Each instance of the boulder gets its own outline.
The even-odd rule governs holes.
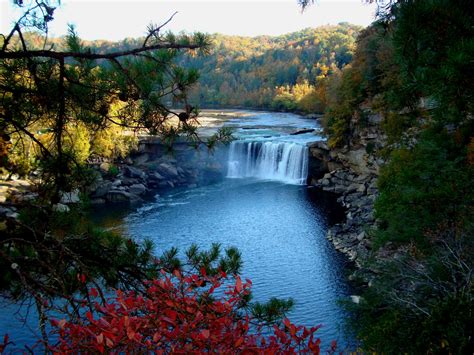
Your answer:
[[[330,173],[326,173],[325,175],[324,173],[323,179],[331,180],[330,179],[332,178],[332,174]]]
[[[126,158],[122,161],[126,164],[131,165],[133,164],[133,160],[129,157]]]
[[[359,304],[361,301],[361,296],[355,295],[351,295],[350,297],[352,302],[356,304]]]
[[[136,202],[141,200],[138,196],[129,192],[125,191],[116,190],[112,190],[107,193],[106,197],[107,201],[115,203],[120,202]]]
[[[112,187],[116,188],[122,185],[122,180],[118,179],[114,180],[112,183]]]
[[[60,204],[72,204],[79,203],[80,201],[79,192],[76,188],[76,190],[69,192],[62,193]]]
[[[321,181],[321,185],[324,186],[328,186],[330,185],[330,181],[329,179],[323,178]]]
[[[56,212],[65,213],[70,211],[70,209],[67,205],[59,203],[52,206],[54,212]]]
[[[9,213],[13,211],[11,208],[7,208],[2,206],[0,206],[0,216],[5,216]]]
[[[327,142],[323,141],[319,141],[312,143],[310,146],[311,150],[313,148],[315,148],[327,151],[328,152],[330,150],[327,144]]]
[[[343,166],[342,164],[332,161],[328,161],[327,163],[328,171],[334,171],[342,168]]]
[[[176,167],[168,163],[161,163],[158,167],[158,173],[169,178],[174,178],[178,176],[178,171]]]
[[[148,178],[149,180],[160,181],[165,180],[165,179],[162,175],[157,172],[155,172],[150,174],[149,173]]]
[[[363,184],[353,183],[348,187],[347,192],[360,192],[364,193],[365,191],[365,185]]]
[[[309,149],[310,155],[318,160],[327,161],[329,160],[329,155],[327,150],[318,146],[314,145],[312,145]]]
[[[150,156],[146,153],[143,153],[134,158],[133,161],[135,165],[142,165],[149,161]]]
[[[310,133],[316,130],[314,129],[310,128],[312,129],[301,129],[291,133],[290,135],[298,135],[308,133]]]
[[[36,200],[38,197],[39,196],[38,193],[33,192],[31,193],[26,193],[25,195],[21,196],[20,200],[23,202],[30,202]]]
[[[94,190],[93,196],[99,198],[104,196],[111,190],[113,186],[111,182],[109,181],[105,181],[100,185],[99,185],[95,191]]]
[[[137,184],[141,181],[139,179],[133,178],[128,178],[126,177],[122,179],[121,180],[122,185],[129,186],[136,184]]]
[[[163,181],[158,184],[158,186],[161,188],[174,188],[175,186],[173,182],[169,181]]]
[[[143,195],[147,190],[147,188],[142,184],[134,184],[129,187],[129,192],[136,195]]]
[[[380,114],[369,114],[367,118],[369,123],[372,125],[378,125],[382,122],[383,118],[384,117]]]
[[[142,170],[135,167],[129,166],[125,166],[124,169],[124,173],[126,177],[142,179],[145,179],[146,175],[146,173]]]
[[[343,185],[338,185],[334,186],[334,192],[338,194],[341,194],[347,191],[347,187]]]
[[[366,236],[366,233],[363,231],[357,235],[357,239],[358,241],[362,241]]]

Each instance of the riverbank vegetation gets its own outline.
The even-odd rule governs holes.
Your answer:
[[[385,148],[373,153],[386,160],[378,181],[380,194],[375,205],[378,226],[370,231],[372,242],[379,248],[394,251],[391,258],[375,258],[367,263],[367,269],[376,272],[357,309],[354,325],[366,349],[388,353],[470,353],[474,350],[473,333],[473,234],[474,168],[472,159],[474,128],[473,114],[474,88],[472,60],[474,56],[474,13],[466,1],[447,1],[441,0],[421,1],[393,1],[383,11],[379,19],[360,34],[352,63],[331,79],[335,95],[329,99],[324,122],[331,147],[343,147],[353,143],[353,132],[364,126],[368,109],[382,116],[381,128],[388,138]]]

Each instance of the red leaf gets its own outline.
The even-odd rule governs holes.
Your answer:
[[[96,288],[91,288],[89,292],[90,296],[96,298],[98,296],[98,292]]]
[[[297,352],[320,354],[320,339],[314,339],[313,334],[319,327],[309,328],[297,327],[285,318],[280,326],[273,326],[273,334],[263,334],[261,327],[250,334],[249,324],[253,319],[248,312],[242,309],[242,317],[235,317],[243,294],[250,291],[251,282],[247,279],[244,285],[241,278],[236,275],[234,287],[228,288],[220,282],[222,275],[203,277],[201,272],[181,274],[178,270],[174,274],[163,271],[163,277],[145,283],[146,292],[139,296],[135,292],[117,290],[117,297],[96,308],[98,313],[88,312],[82,314],[82,319],[72,320],[51,321],[52,326],[58,330],[59,337],[57,345],[51,348],[53,353],[69,353],[72,345],[78,353],[109,352],[118,351],[125,353],[135,349],[142,352],[153,351],[157,354],[171,352],[185,353],[190,352],[200,353],[207,352],[224,353],[232,349],[243,351],[248,349],[257,354],[293,353]],[[199,281],[205,281],[209,286],[204,289],[194,287]],[[224,292],[211,293],[221,287],[225,287]],[[97,290],[90,289],[90,294],[94,295]],[[79,281],[82,274],[78,274]]]
[[[242,286],[242,282],[239,276],[237,276],[236,279],[236,283],[235,287],[237,292],[239,293],[241,292],[243,288]]]
[[[108,338],[106,338],[106,345],[110,348],[112,348],[114,345],[114,341],[113,343],[112,339]]]
[[[135,334],[136,334],[131,328],[127,328],[127,336],[129,340],[133,340],[135,338]]]
[[[205,329],[203,330],[202,330],[200,334],[206,339],[208,339],[210,335],[210,334],[209,330]]]
[[[310,331],[305,327],[303,330],[303,338],[306,338],[310,333]]]
[[[171,318],[171,320],[175,321],[177,317],[177,313],[178,314],[176,311],[172,310],[168,310],[166,311],[167,315]]]
[[[58,324],[59,328],[63,329],[66,323],[66,319],[62,319],[58,322],[57,326]]]
[[[235,343],[235,347],[238,347],[242,345],[244,341],[244,338],[243,337],[239,337]]]
[[[87,314],[86,315],[87,319],[91,322],[93,321],[93,317],[91,312],[89,311],[85,313]]]

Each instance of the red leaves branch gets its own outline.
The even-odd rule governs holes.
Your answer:
[[[250,279],[244,282],[237,276],[233,285],[223,286],[226,275],[208,276],[202,270],[199,275],[184,275],[178,272],[171,274],[164,273],[160,279],[146,282],[146,295],[139,295],[132,292],[117,291],[115,298],[103,304],[96,303],[96,313],[87,312],[83,318],[74,322],[68,322],[64,320],[51,322],[59,337],[59,343],[49,349],[55,353],[97,352],[104,353],[144,352],[151,351],[158,353],[198,353],[211,351],[221,353],[246,352],[260,354],[287,353],[305,353],[320,354],[320,339],[313,336],[319,327],[308,328],[296,326],[286,318],[281,327],[274,325],[273,334],[265,338],[259,327],[256,331],[249,331],[251,318],[246,310],[241,308],[245,296],[249,294],[251,285]],[[97,290],[90,289],[90,297],[97,298]],[[224,288],[224,292],[218,291]]]

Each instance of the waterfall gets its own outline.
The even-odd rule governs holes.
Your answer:
[[[229,152],[227,177],[232,178],[240,178],[253,177],[263,179],[281,181],[290,184],[302,185],[306,184],[308,168],[308,149],[305,145],[289,142],[235,141],[231,143]]]

